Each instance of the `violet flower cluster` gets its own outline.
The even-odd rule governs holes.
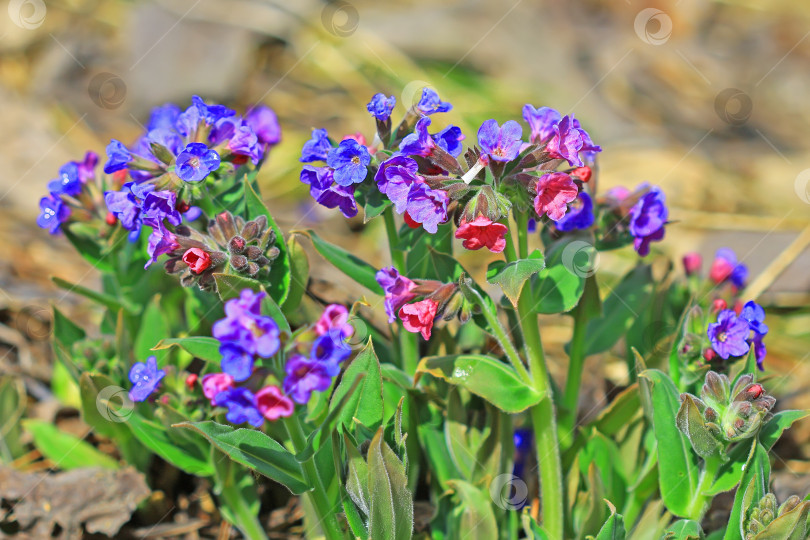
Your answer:
[[[208,374],[202,377],[203,393],[213,406],[227,408],[227,421],[235,424],[246,423],[258,427],[266,420],[272,421],[292,415],[295,403],[306,404],[314,391],[321,392],[327,390],[340,371],[340,364],[353,353],[346,340],[353,334],[353,328],[348,322],[349,314],[345,306],[335,304],[327,306],[318,321],[308,329],[296,334],[295,340],[287,344],[282,352],[279,328],[271,318],[261,314],[261,303],[266,294],[244,289],[238,297],[225,303],[226,317],[215,323],[211,334],[220,342],[221,372]],[[267,360],[280,357],[286,358],[282,370],[273,370],[274,362],[263,361],[261,368],[257,367],[257,359]],[[269,373],[282,384],[265,385],[255,393],[252,389],[264,383]]]
[[[99,190],[95,169],[98,163],[98,155],[93,152],[87,152],[83,161],[71,161],[60,167],[57,178],[48,183],[48,195],[39,200],[40,214],[37,219],[37,225],[42,228],[48,230],[50,234],[56,234],[60,232],[63,224],[67,222],[72,218],[81,218],[96,217],[101,210],[96,200]]]

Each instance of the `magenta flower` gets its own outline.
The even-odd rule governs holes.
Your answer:
[[[500,253],[504,250],[506,243],[505,238],[508,228],[503,224],[492,221],[483,215],[479,215],[475,220],[468,222],[462,220],[455,234],[455,238],[459,239],[463,239],[463,248],[470,250],[477,250],[485,247],[494,253]]]
[[[255,396],[257,408],[264,418],[271,421],[275,421],[283,417],[288,417],[292,415],[294,411],[294,404],[282,391],[278,386],[272,385],[263,388],[257,392]]]
[[[478,130],[478,140],[483,152],[489,155],[494,161],[507,162],[514,160],[519,155],[522,142],[522,127],[516,121],[510,120],[506,122],[500,128],[496,120],[491,119],[484,122]]]
[[[584,166],[579,154],[581,152],[601,152],[601,147],[594,145],[586,131],[580,128],[579,122],[573,116],[564,116],[554,127],[554,134],[546,146],[546,151],[554,157],[560,159],[564,159],[568,161],[570,165],[577,167]]]
[[[536,186],[536,196],[534,200],[534,207],[539,217],[546,214],[553,220],[557,221],[563,218],[567,210],[567,204],[571,202],[577,197],[578,189],[576,185],[568,174],[560,172],[546,173],[538,179]]]
[[[315,332],[320,336],[332,329],[338,329],[344,337],[348,338],[353,334],[354,328],[348,323],[349,315],[348,309],[343,304],[329,304],[324,310],[321,316],[315,325]]]
[[[217,406],[216,397],[219,393],[234,387],[234,378],[225,373],[213,373],[202,376],[202,387],[204,396],[210,401],[213,406]]]
[[[399,311],[399,316],[403,323],[404,328],[408,331],[414,333],[421,333],[423,339],[427,340],[430,338],[435,317],[437,313],[438,303],[432,299],[428,298],[421,301],[404,305]]]

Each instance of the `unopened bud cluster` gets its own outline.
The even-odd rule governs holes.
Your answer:
[[[757,505],[750,509],[748,517],[745,523],[745,540],[780,538],[789,539],[803,539],[807,537],[807,519],[810,512],[810,502],[801,500],[798,496],[792,495],[777,509],[777,499],[772,493],[768,493],[759,501]]]

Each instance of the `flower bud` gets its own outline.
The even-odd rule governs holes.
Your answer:
[[[691,252],[684,255],[683,260],[683,264],[685,272],[687,276],[691,276],[699,272],[701,268],[702,264],[702,259],[701,255],[695,252]]]
[[[231,238],[228,243],[228,251],[232,254],[241,254],[245,251],[246,245],[246,240],[242,237],[237,235]]]
[[[749,516],[744,522],[744,539],[749,540],[756,538],[806,538],[808,531],[807,517],[810,512],[810,502],[801,500],[798,496],[792,495],[777,509],[776,497],[771,493],[767,493],[755,506],[743,508],[743,515]],[[740,486],[740,489],[745,489],[745,486]]]
[[[245,271],[248,275],[248,276],[253,277],[258,274],[259,270],[260,272],[260,267],[254,262],[249,262]]]
[[[238,271],[245,271],[248,265],[248,261],[246,257],[242,255],[235,255],[230,258],[230,263],[233,268]]]
[[[190,373],[186,378],[185,383],[187,387],[189,390],[193,390],[198,380],[198,375],[194,373]]]
[[[572,170],[569,174],[574,177],[580,180],[584,183],[586,183],[590,180],[592,175],[592,171],[590,167],[586,166],[581,166],[583,167],[578,167]]]
[[[108,212],[106,216],[105,221],[107,225],[112,226],[116,225],[117,221],[118,221],[117,218],[114,213],[110,212]]]
[[[719,313],[727,308],[727,304],[725,300],[720,298],[716,298],[712,303],[712,307],[711,309],[712,313]]]
[[[241,234],[242,237],[249,241],[258,236],[259,230],[258,224],[254,221],[248,221],[242,229]]]
[[[273,246],[266,252],[265,257],[267,258],[268,262],[272,262],[274,260],[280,255],[280,251],[278,247]]]
[[[245,251],[246,258],[251,261],[255,261],[264,254],[263,253],[262,249],[257,246],[248,246]],[[278,249],[274,247],[273,249]]]
[[[185,201],[181,200],[178,200],[175,206],[175,208],[178,212],[182,213],[186,213],[190,209],[190,205]]]
[[[208,253],[199,248],[190,248],[183,254],[182,259],[188,266],[192,272],[199,274],[206,270],[211,264],[211,259]]]

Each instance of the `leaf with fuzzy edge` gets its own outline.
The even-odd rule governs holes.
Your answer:
[[[538,250],[536,250],[529,255],[529,258],[506,263],[502,261],[495,261],[489,265],[487,273],[487,281],[491,284],[498,284],[513,306],[517,307],[517,303],[521,292],[526,281],[533,276],[545,268],[545,262],[542,253]]]

